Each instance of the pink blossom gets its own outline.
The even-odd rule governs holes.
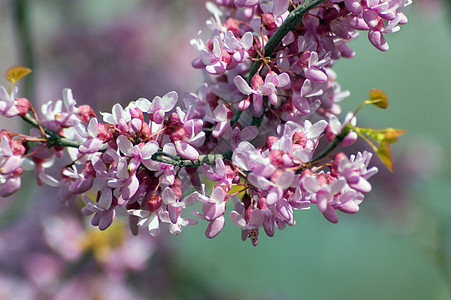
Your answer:
[[[160,124],[164,121],[165,113],[172,110],[176,104],[178,100],[178,96],[176,92],[172,91],[164,95],[163,98],[157,96],[151,101],[144,98],[139,98],[136,102],[137,107],[150,115],[150,117],[155,123]]]
[[[102,148],[103,141],[97,137],[98,133],[98,121],[96,118],[92,118],[89,122],[88,126],[84,127],[80,122],[76,122],[74,127],[77,131],[80,136],[86,139],[84,143],[80,145],[79,150],[80,154],[89,154],[94,153],[98,151]]]
[[[225,220],[224,216],[225,210],[225,202],[228,198],[228,194],[220,187],[215,187],[209,197],[199,194],[199,201],[203,202],[202,213],[196,211],[192,211],[194,215],[209,222],[209,224],[206,230],[205,234],[207,238],[213,238],[220,233],[224,226]]]

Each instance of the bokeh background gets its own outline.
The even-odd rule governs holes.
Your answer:
[[[103,233],[91,227],[88,219],[80,217],[80,206],[65,207],[54,200],[55,191],[49,188],[38,188],[31,175],[25,179],[21,192],[9,199],[0,199],[0,299],[356,299],[451,299],[451,161],[447,154],[451,151],[451,17],[449,5],[443,1],[422,0],[414,2],[406,12],[410,22],[388,38],[390,50],[384,54],[373,48],[364,35],[350,44],[357,54],[354,59],[339,61],[335,67],[341,87],[351,91],[351,96],[343,102],[344,111],[352,110],[366,99],[371,88],[382,88],[390,97],[390,107],[384,111],[367,107],[359,114],[361,126],[380,128],[391,127],[408,129],[407,133],[394,145],[395,173],[386,172],[375,158],[381,172],[372,179],[373,191],[361,205],[361,211],[355,215],[340,215],[340,222],[335,225],[326,221],[316,209],[296,212],[297,225],[278,232],[273,238],[262,237],[257,248],[240,240],[240,230],[227,221],[224,231],[212,241],[204,237],[205,223],[186,229],[180,236],[174,237],[164,233],[154,240],[145,234],[132,238],[126,225],[118,223]],[[191,68],[190,63],[197,53],[188,43],[203,26],[208,15],[201,0],[146,1],[142,0],[0,0],[0,70],[6,71],[12,65],[26,65],[33,68],[33,77],[24,80],[23,90],[36,104],[61,98],[62,88],[71,87],[78,104],[89,104],[99,110],[108,111],[116,101],[124,105],[140,97],[152,98],[172,90],[179,93],[196,91],[202,79],[201,72]],[[26,46],[18,21],[22,11],[28,24],[33,56],[21,53]],[[13,120],[0,120],[2,128],[19,130],[22,124]],[[0,78],[0,84],[7,85],[6,79]]]

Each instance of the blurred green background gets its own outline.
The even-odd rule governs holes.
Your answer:
[[[351,91],[351,96],[342,103],[343,111],[353,110],[367,97],[370,89],[379,87],[389,95],[390,105],[386,111],[367,106],[358,116],[361,126],[380,128],[391,127],[409,130],[394,146],[395,172],[391,174],[381,169],[381,173],[372,179],[373,191],[361,205],[361,211],[355,215],[340,215],[340,222],[335,225],[326,221],[316,209],[295,212],[297,225],[278,232],[272,239],[262,235],[257,247],[240,240],[240,231],[229,220],[219,236],[210,241],[204,235],[206,222],[187,229],[178,237],[164,237],[171,251],[170,287],[178,291],[171,296],[182,298],[201,298],[206,290],[210,299],[451,299],[451,293],[451,185],[450,160],[447,155],[451,149],[451,20],[447,6],[429,7],[427,1],[412,4],[406,12],[410,23],[401,27],[401,31],[387,37],[390,47],[388,52],[382,53],[372,47],[364,34],[349,45],[357,52],[353,60],[340,59],[335,68],[341,88]],[[194,92],[202,78],[200,71],[190,70],[190,63],[197,53],[188,46],[207,16],[202,1],[167,1],[152,8],[151,1],[29,1],[36,53],[35,77],[37,98],[43,100],[60,98],[61,88],[72,87],[79,103],[84,105],[83,94],[73,86],[89,85],[85,88],[95,95],[96,88],[103,85],[112,89],[121,82],[102,81],[102,66],[91,68],[89,76],[97,79],[80,83],[74,74],[84,74],[77,62],[69,64],[71,57],[62,54],[96,51],[98,45],[109,46],[95,34],[126,21],[135,23],[130,17],[136,14],[145,19],[144,7],[149,9],[141,34],[150,36],[140,38],[151,44],[151,55],[142,57],[137,64],[147,61],[149,70],[134,71],[132,64],[124,64],[119,72],[130,75],[121,79],[124,86],[129,81],[145,81],[130,90],[117,90],[110,103],[96,99],[85,101],[99,101],[98,106],[106,110],[120,98],[126,103],[140,96],[151,98],[171,90]],[[17,50],[16,35],[8,8],[11,3],[0,4],[0,38],[0,68],[4,70],[21,62]],[[50,44],[74,45],[61,39],[65,36],[74,36],[74,32],[92,32],[92,40],[86,44],[88,49],[76,49],[71,52]],[[131,61],[130,51],[113,56],[116,60]],[[151,272],[158,257],[151,257],[146,272]],[[154,299],[151,292],[140,297]],[[119,65],[113,58],[109,63]]]

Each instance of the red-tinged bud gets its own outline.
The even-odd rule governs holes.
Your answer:
[[[334,177],[338,177],[338,167],[341,160],[346,159],[347,159],[347,157],[343,152],[339,152],[341,153],[337,153],[334,157],[334,161],[333,159],[332,165],[330,169],[330,174]]]
[[[265,28],[266,29],[271,31],[277,28],[277,25],[274,18],[273,14],[269,13],[265,13],[261,15],[262,24]]]
[[[248,207],[245,211],[245,215],[244,217],[246,221],[249,221],[250,217],[251,214],[254,209],[252,205]]]
[[[22,141],[21,141],[14,139],[10,139],[9,142],[11,149],[15,156],[16,155],[22,155],[26,152],[26,148],[23,146]]]
[[[2,136],[5,136],[9,141],[11,138],[11,132],[10,132],[6,130],[1,130],[0,133],[0,140]]]
[[[207,42],[206,46],[209,51],[213,51],[213,39],[210,38]]]
[[[266,145],[269,149],[270,148],[272,147],[273,143],[281,139],[279,137],[271,136],[270,136],[267,138]]]
[[[264,84],[264,82],[261,76],[258,73],[254,75],[251,80],[251,85],[252,89],[257,90],[260,86]]]
[[[147,141],[150,140],[152,133],[149,125],[145,122],[143,122],[142,127],[140,132],[142,136],[143,140]]]
[[[171,133],[170,138],[172,142],[178,141],[184,138],[186,134],[184,129],[183,127],[179,127],[179,128]]]
[[[172,112],[174,113],[171,113],[169,125],[167,126],[174,127],[178,127],[183,125],[178,114],[176,112]]]
[[[229,165],[225,165],[226,173],[226,177],[230,179],[234,179],[238,174],[239,173],[235,170]]]
[[[79,113],[79,117],[82,122],[89,122],[91,116],[92,117],[96,117],[96,115],[93,109],[88,105],[82,105],[78,107]]]
[[[228,50],[222,49],[221,50],[221,60],[227,64],[230,64],[232,60],[232,59],[231,55],[226,51]]]
[[[174,183],[171,187],[175,193],[176,195],[176,199],[179,200],[182,198],[182,189],[183,185],[182,181],[178,178],[176,178]]]
[[[227,32],[229,29],[233,33],[235,34],[239,29],[239,24],[237,20],[233,18],[230,18],[226,20],[226,22],[222,25],[227,28]]]
[[[24,98],[15,98],[16,102],[15,106],[18,110],[19,111],[18,115],[23,116],[30,110],[31,106],[31,105],[28,99]]]
[[[104,142],[105,142],[109,141],[113,139],[113,136],[111,124],[98,123],[98,131],[97,138],[98,138]]]
[[[260,197],[257,202],[257,208],[261,209],[264,210],[262,209],[266,209],[268,208],[266,202],[266,198],[262,197]]]
[[[293,136],[293,144],[295,144],[299,145],[303,148],[305,148],[307,141],[307,137],[305,133],[303,132],[297,131]]]
[[[154,212],[161,207],[162,203],[162,199],[160,196],[153,194],[147,199],[147,202],[149,209],[150,212]]]
[[[308,62],[311,55],[310,51],[307,51],[303,52],[296,64],[300,67],[303,68],[309,67],[308,66]]]

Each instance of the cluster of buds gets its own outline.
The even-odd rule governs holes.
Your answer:
[[[24,169],[34,168],[38,182],[58,188],[57,199],[69,205],[79,194],[84,201],[83,214],[93,215],[91,223],[103,230],[109,227],[117,215],[128,216],[132,232],[137,233],[139,227],[145,227],[152,236],[158,235],[162,224],[167,224],[171,234],[179,234],[183,227],[197,224],[197,220],[186,218],[185,209],[198,202],[203,206],[191,213],[208,222],[206,236],[211,239],[220,233],[225,224],[226,204],[230,201],[235,205],[228,218],[242,231],[243,240],[249,238],[254,246],[258,243],[260,228],[269,236],[275,235],[275,230],[295,225],[293,210],[306,210],[314,204],[329,222],[338,223],[338,212],[356,213],[364,197],[371,189],[368,179],[377,172],[377,167],[368,167],[372,154],[364,150],[348,157],[343,153],[331,154],[337,147],[350,145],[360,136],[367,140],[385,164],[392,168],[390,146],[403,131],[390,128],[381,130],[356,127],[356,115],[360,107],[341,122],[337,116],[342,112],[338,102],[350,94],[341,89],[331,68],[338,58],[355,56],[347,43],[357,37],[358,31],[367,30],[372,45],[381,50],[389,49],[382,34],[395,31],[407,20],[399,9],[410,3],[404,0],[343,0],[266,1],[252,0],[217,0],[215,4],[207,1],[207,7],[214,17],[206,22],[212,33],[206,41],[198,38],[191,42],[200,52],[191,65],[205,70],[206,80],[196,93],[186,93],[180,98],[174,91],[150,100],[143,98],[130,102],[125,108],[115,103],[111,113],[101,113],[101,120],[88,105],[77,106],[70,89],[63,90],[63,100],[43,104],[40,116],[25,98],[17,98],[14,83],[31,71],[20,66],[8,70],[7,77],[12,83],[10,93],[0,87],[0,114],[6,117],[20,116],[35,127],[29,135],[1,131],[0,170],[0,196],[12,195],[20,186],[20,176]],[[72,162],[62,169],[60,178],[53,177],[45,170],[67,153]],[[371,90],[369,99],[363,103],[385,108],[389,104],[385,94],[379,90]],[[318,148],[323,137],[328,145],[320,152]]]

